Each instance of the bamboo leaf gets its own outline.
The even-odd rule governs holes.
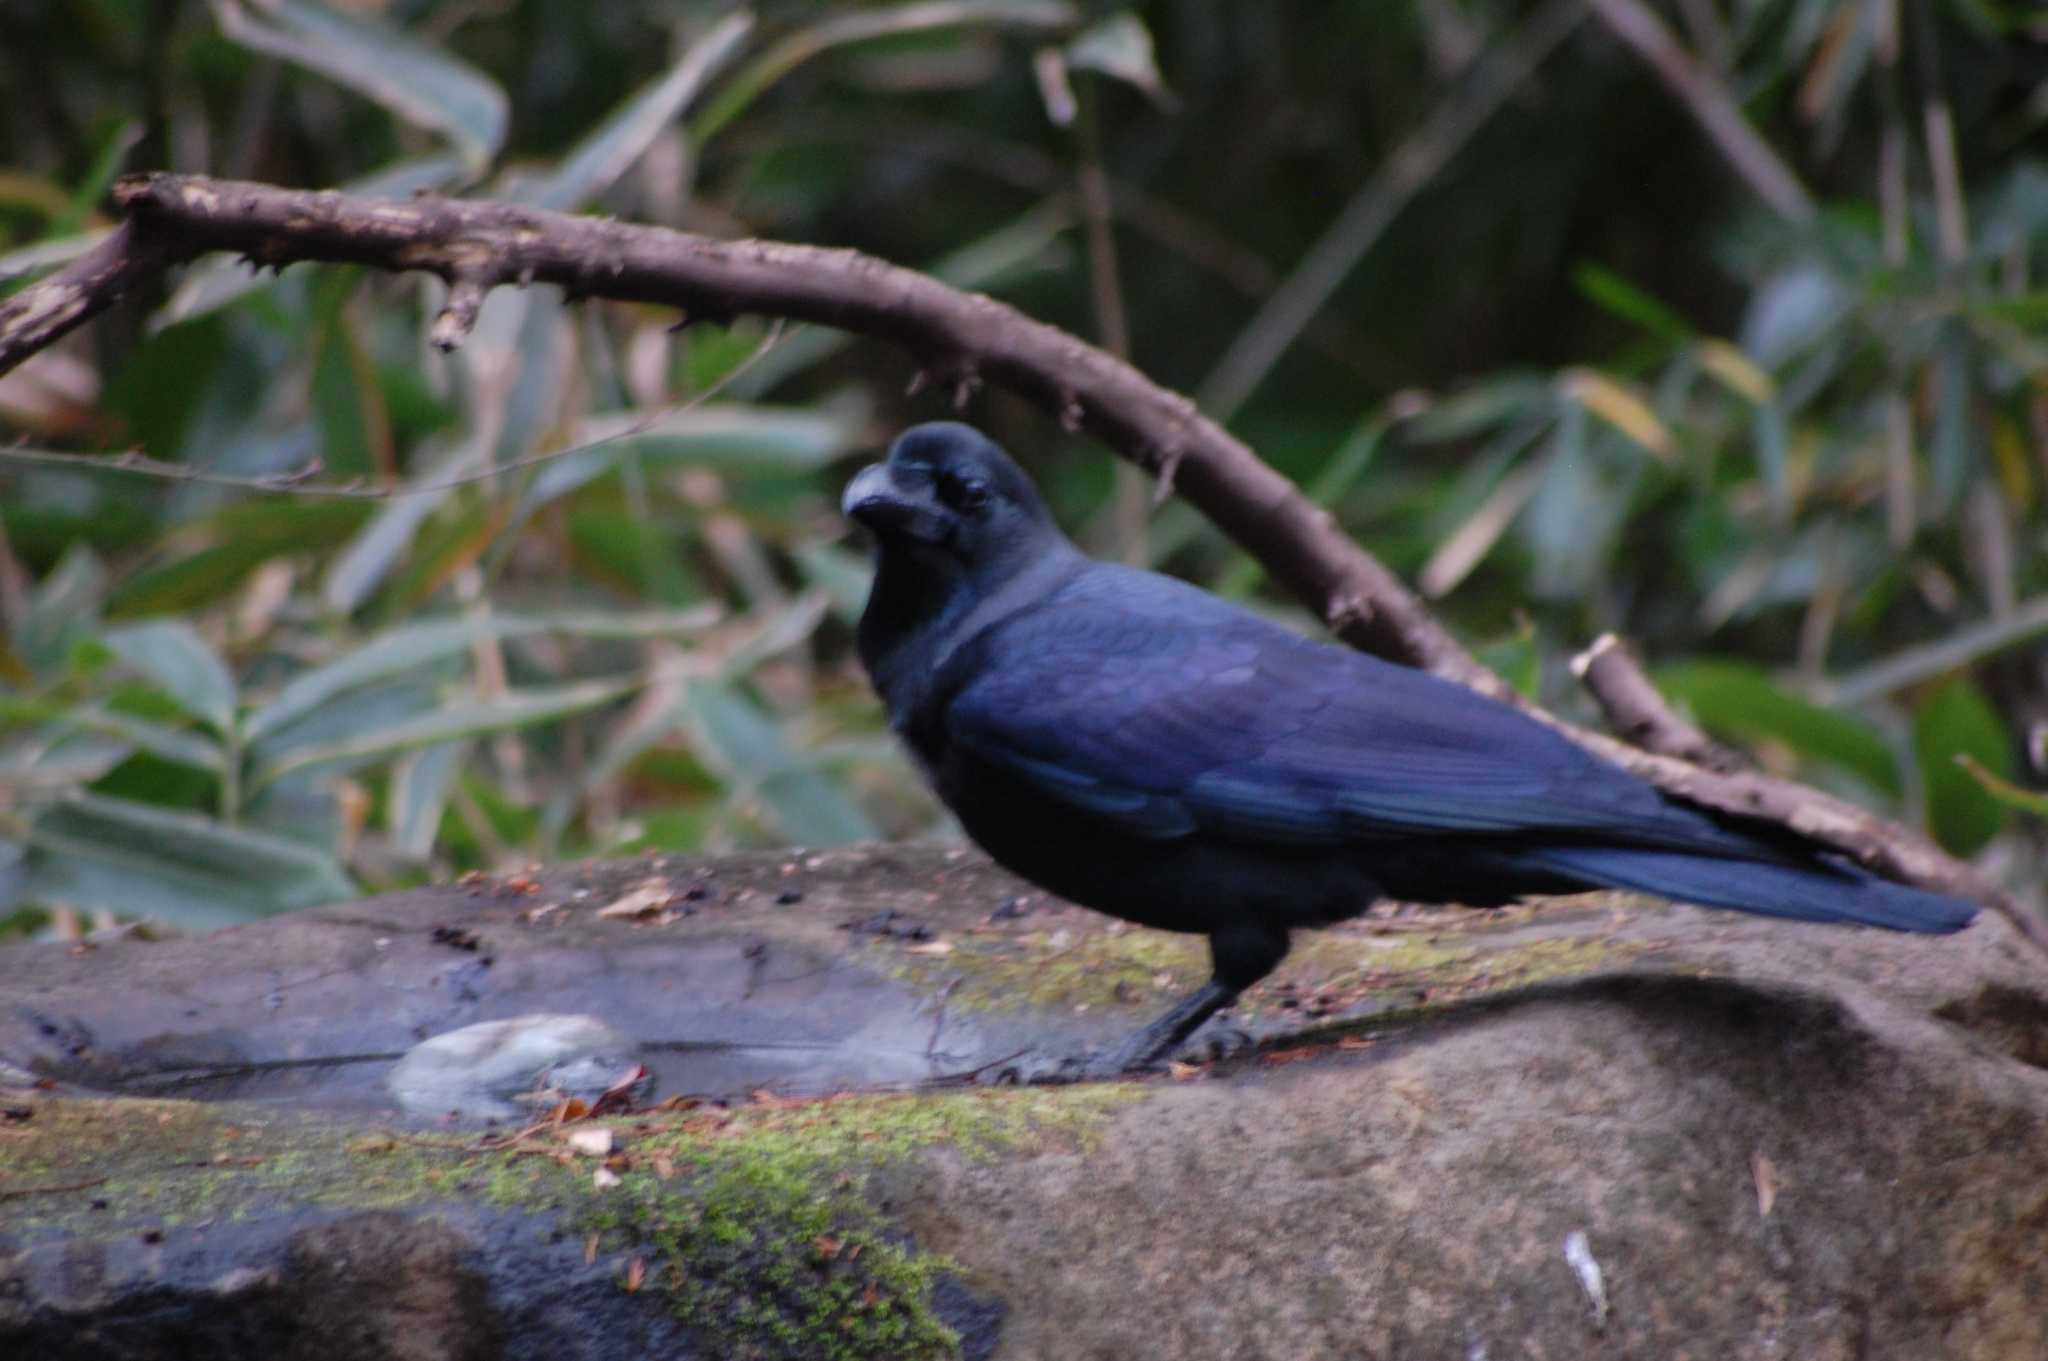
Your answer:
[[[1609,313],[1639,326],[1658,338],[1675,345],[1684,343],[1692,337],[1693,329],[1681,313],[1618,274],[1599,265],[1586,263],[1574,270],[1573,282],[1582,294]]]
[[[1856,718],[1809,702],[1782,688],[1761,668],[1739,661],[1707,658],[1660,667],[1654,674],[1655,684],[1666,697],[1685,708],[1710,734],[1737,745],[1776,742],[1802,758],[1850,773],[1873,788],[1896,798],[1902,784],[1891,748],[1880,731]]]
[[[1771,375],[1736,347],[1723,340],[1709,338],[1698,343],[1697,354],[1700,366],[1727,389],[1754,404],[1762,405],[1774,400],[1777,385]]]
[[[54,806],[37,818],[28,831],[28,875],[22,893],[33,901],[105,908],[130,916],[154,916],[192,928],[218,927],[259,916],[355,897],[356,889],[329,854],[299,842],[217,822],[212,818],[119,799],[82,794]]]
[[[442,743],[414,750],[401,757],[392,770],[387,793],[387,825],[397,851],[415,860],[425,860],[431,853],[442,817],[471,746],[466,740]]]
[[[1562,375],[1561,392],[1565,397],[1582,405],[1667,465],[1675,460],[1676,448],[1674,437],[1645,400],[1625,384],[1595,370],[1575,367]]]
[[[508,120],[508,101],[502,89],[479,70],[367,13],[345,14],[309,0],[266,0],[259,6],[245,6],[242,0],[210,0],[222,33],[241,45],[317,71],[367,97],[408,122],[443,133],[473,175],[487,167],[502,145]]]
[[[667,73],[638,92],[593,132],[580,141],[554,170],[529,191],[512,196],[544,208],[568,212],[611,186],[646,150],[702,88],[706,80],[730,59],[753,27],[753,16],[743,9],[729,14],[687,49]]]
[[[513,691],[494,699],[465,701],[354,733],[343,739],[295,747],[255,772],[248,785],[254,791],[296,770],[327,762],[361,761],[466,738],[529,727],[580,712],[628,695],[646,682],[642,676],[621,679],[584,681],[563,686]]]
[[[1172,110],[1177,102],[1158,68],[1155,46],[1151,32],[1136,14],[1126,9],[1088,27],[1069,41],[1065,48],[1065,60],[1071,68],[1093,70],[1123,82],[1143,92],[1164,110]]]
[[[585,421],[576,432],[579,447],[547,462],[527,487],[522,509],[531,510],[563,496],[612,470],[623,457],[682,462],[738,473],[782,473],[815,471],[850,448],[859,423],[855,413],[716,404],[671,411],[651,417],[641,412],[615,412]]]
[[[166,760],[220,774],[226,767],[221,745],[204,735],[143,719],[98,705],[72,705],[0,695],[0,720],[17,723],[40,722],[52,724],[58,729],[118,739],[125,748],[145,750]],[[0,775],[6,767],[0,763]]]
[[[154,680],[185,712],[206,720],[225,733],[233,724],[237,698],[236,685],[223,660],[188,624],[180,620],[156,620],[111,628],[101,633],[101,641],[129,667]]]
[[[2002,720],[1975,684],[1965,678],[1946,683],[1918,708],[1913,721],[1913,746],[1924,784],[1929,827],[1942,846],[1958,856],[1969,856],[1982,849],[2003,827],[2009,810],[1958,762],[1964,756],[1998,777],[2008,781],[2012,774],[2012,752]]]
[[[716,607],[702,606],[685,610],[662,610],[615,614],[567,612],[526,615],[496,613],[482,617],[460,616],[419,622],[392,629],[334,661],[293,678],[271,702],[248,716],[244,728],[247,740],[254,743],[346,691],[384,679],[414,673],[464,651],[481,641],[499,641],[552,633],[588,638],[631,639],[668,637],[699,632],[718,618]]]
[[[702,679],[689,686],[690,729],[696,735],[700,756],[744,791],[755,772],[771,772],[754,789],[784,835],[806,846],[831,845],[869,838],[876,834],[872,825],[837,787],[809,768],[794,764],[777,725],[756,705],[725,684]]]

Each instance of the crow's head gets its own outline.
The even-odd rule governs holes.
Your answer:
[[[899,552],[933,572],[977,578],[1014,571],[1049,545],[1064,542],[1032,482],[1002,449],[975,429],[956,422],[933,422],[912,427],[897,438],[884,462],[865,467],[848,485],[841,500],[844,513],[874,533],[885,556]]]

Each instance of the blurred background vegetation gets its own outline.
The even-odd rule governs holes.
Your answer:
[[[0,289],[13,291],[94,240],[114,174],[156,167],[372,193],[475,193],[732,235],[854,246],[996,296],[1118,350],[1228,423],[1425,593],[1486,659],[1549,704],[1586,717],[1563,660],[1604,628],[1632,638],[1670,696],[1763,762],[1909,820],[2038,895],[2048,689],[2048,12],[1998,0],[1373,0],[1319,4],[1000,2],[565,5],[523,0],[10,0],[0,12]],[[15,449],[149,453],[220,482],[0,461],[0,932],[70,934],[142,916],[193,929],[449,874],[583,855],[944,833],[938,812],[889,740],[849,647],[868,567],[832,508],[844,476],[904,423],[945,413],[899,353],[817,328],[691,326],[653,309],[501,289],[456,355],[424,344],[440,284],[301,265],[280,277],[207,261],[0,380],[0,422]],[[1095,448],[1010,398],[982,392],[968,414],[1022,453],[1083,542],[1291,613],[1242,554]],[[236,486],[313,466],[346,497]]]

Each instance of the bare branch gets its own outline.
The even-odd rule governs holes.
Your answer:
[[[1706,733],[1671,709],[1622,640],[1608,632],[1571,661],[1571,670],[1599,705],[1610,726],[1626,740],[1646,750],[1723,771],[1741,769],[1746,763],[1735,753],[1714,742]]]
[[[298,261],[352,262],[392,271],[421,270],[483,287],[546,282],[570,293],[667,305],[695,320],[756,313],[830,325],[902,346],[941,391],[958,396],[984,380],[1022,395],[1061,421],[1079,424],[1134,463],[1171,476],[1175,488],[1353,646],[1431,671],[1530,712],[1576,741],[1681,798],[1732,814],[1778,823],[1909,883],[1991,902],[2043,943],[2042,931],[1993,885],[1916,833],[1814,790],[1753,771],[1718,772],[1578,729],[1530,705],[1469,655],[1386,568],[1349,539],[1330,516],[1184,397],[1153,384],[1130,365],[986,296],[964,294],[926,276],[854,252],[759,241],[723,242],[663,229],[539,211],[510,204],[430,198],[398,203],[159,173],[123,179],[114,192],[129,224],[93,253],[0,305],[0,374],[112,303],[140,280],[169,264],[226,249],[278,267]]]
[[[139,236],[133,224],[124,223],[57,273],[0,302],[0,376],[114,302],[138,285],[184,257],[171,241],[152,233]]]

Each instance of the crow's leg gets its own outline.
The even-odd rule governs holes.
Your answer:
[[[1114,1048],[1058,1058],[1031,1053],[1001,1068],[1000,1078],[1023,1083],[1053,1083],[1104,1079],[1153,1067],[1177,1049],[1215,1013],[1230,1005],[1243,991],[1271,972],[1288,952],[1289,940],[1286,929],[1246,924],[1211,933],[1212,978],[1157,1019]]]

